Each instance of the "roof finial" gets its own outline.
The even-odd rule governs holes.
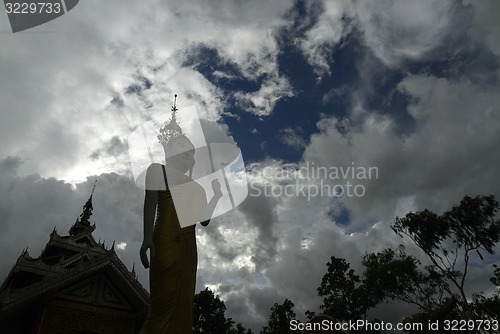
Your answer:
[[[97,178],[94,183],[93,188],[91,194],[90,198],[91,197],[92,197],[94,193],[97,181]]]
[[[174,101],[173,105],[171,109],[172,111],[176,111],[178,110],[176,106],[176,102],[177,94],[174,94]]]
[[[83,207],[83,210],[79,217],[74,224],[69,231],[70,236],[74,236],[83,233],[92,233],[95,229],[95,224],[91,225],[89,220],[92,214],[93,208],[92,200],[96,185],[98,179],[96,179],[93,186],[90,196],[87,201]]]

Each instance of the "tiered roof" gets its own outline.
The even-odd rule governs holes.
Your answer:
[[[39,301],[50,299],[50,296],[60,295],[62,291],[70,289],[69,295],[85,302],[96,303],[96,300],[91,301],[92,296],[87,296],[86,291],[93,277],[109,282],[109,287],[104,286],[99,289],[104,291],[105,295],[101,295],[97,303],[105,306],[130,310],[146,310],[149,302],[149,294],[138,281],[133,267],[130,272],[118,257],[114,249],[114,244],[107,250],[104,243],[97,242],[92,234],[96,227],[95,224],[91,225],[89,220],[92,214],[92,194],[83,208],[83,212],[70,229],[68,236],[60,236],[54,228],[45,248],[39,256],[34,259],[25,248],[0,288],[0,321],[13,313],[17,313]],[[75,290],[73,286],[80,287]]]

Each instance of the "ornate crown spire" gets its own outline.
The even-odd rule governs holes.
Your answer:
[[[89,220],[92,214],[93,208],[92,199],[95,188],[97,181],[98,180],[96,180],[93,187],[92,192],[89,198],[83,207],[83,210],[79,217],[76,221],[74,225],[70,228],[69,234],[71,235],[75,235],[82,231],[90,228],[91,232],[95,229],[95,225],[91,226]]]
[[[176,106],[176,102],[177,94],[174,94],[174,102],[171,108],[172,114],[171,118],[166,122],[164,124],[160,129],[160,133],[157,137],[159,141],[163,146],[167,145],[169,141],[176,137],[183,135],[182,130],[177,120],[177,112],[178,110]]]

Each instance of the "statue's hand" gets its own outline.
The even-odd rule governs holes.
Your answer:
[[[155,248],[154,244],[152,240],[144,240],[141,247],[140,252],[140,258],[143,265],[146,269],[150,267],[150,263],[148,259],[147,252],[148,248],[150,251],[150,258],[153,258],[155,255]]]
[[[214,192],[214,196],[219,197],[219,198],[222,197],[223,194],[222,194],[220,182],[219,183],[218,179],[214,179],[212,182],[212,188]]]

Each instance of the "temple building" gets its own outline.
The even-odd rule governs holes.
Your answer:
[[[0,288],[0,333],[81,334],[109,334],[138,333],[145,319],[149,302],[149,294],[138,281],[134,269],[130,272],[114,252],[114,244],[107,250],[104,243],[96,242],[92,234],[96,227],[89,222],[93,210],[91,196],[83,208],[83,212],[69,231],[69,235],[61,236],[54,229],[46,246],[39,257],[31,257],[26,248],[21,254]]]

